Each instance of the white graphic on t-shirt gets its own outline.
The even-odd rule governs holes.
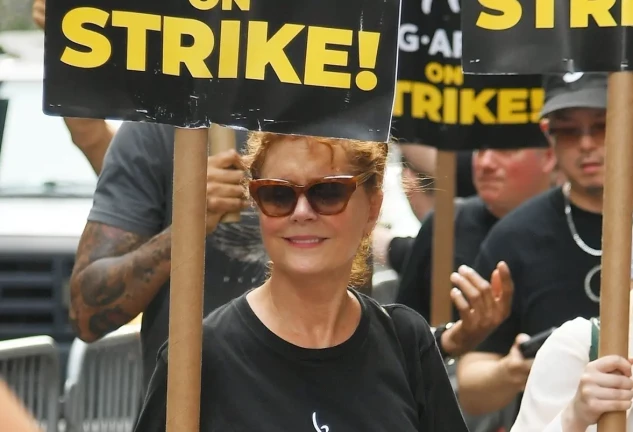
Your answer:
[[[316,413],[317,412],[313,412],[312,417],[313,425],[316,431],[319,432],[329,432],[329,426],[327,425],[319,426],[317,422]]]

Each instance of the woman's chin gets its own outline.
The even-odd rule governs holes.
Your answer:
[[[279,263],[275,263],[275,268],[281,271],[291,277],[304,277],[308,276],[317,277],[322,277],[333,272],[335,270],[331,265],[327,265],[324,263],[319,263],[314,260],[297,260],[295,259],[283,264]]]

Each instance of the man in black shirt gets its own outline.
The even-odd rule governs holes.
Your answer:
[[[604,147],[606,112],[606,76],[602,74],[568,74],[548,77],[545,81],[546,98],[542,113],[549,123],[544,123],[544,129],[557,157],[559,168],[568,180],[565,185],[546,192],[528,201],[497,223],[483,243],[474,267],[480,275],[489,275],[499,261],[505,261],[510,267],[515,286],[511,315],[475,351],[464,355],[458,367],[458,379],[462,408],[472,414],[482,414],[500,409],[516,397],[524,388],[533,360],[523,358],[517,345],[528,338],[579,316],[589,318],[599,313]]]
[[[473,181],[479,194],[455,203],[455,240],[454,269],[456,270],[462,265],[472,266],[479,251],[480,246],[488,232],[499,219],[526,200],[550,188],[551,175],[555,162],[551,149],[545,148],[510,150],[481,150],[474,153],[473,160]],[[430,301],[432,273],[432,244],[434,211],[426,215],[401,274],[400,286],[396,302],[407,305],[422,314],[426,319],[430,319]]]

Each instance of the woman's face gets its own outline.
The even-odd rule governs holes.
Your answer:
[[[301,194],[294,210],[289,216],[277,217],[268,217],[260,211],[260,223],[264,245],[274,265],[274,272],[306,275],[333,274],[333,272],[350,272],[353,260],[363,236],[371,232],[379,215],[382,198],[382,193],[368,194],[364,187],[360,186],[353,193],[345,210],[341,213],[333,215],[320,215],[311,207],[305,195]],[[269,147],[259,178],[268,179],[282,179],[297,185],[303,185],[327,176],[356,174],[349,165],[344,149],[339,146],[332,147],[304,139],[282,139]]]

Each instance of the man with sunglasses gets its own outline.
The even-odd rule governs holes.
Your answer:
[[[563,76],[549,76],[544,79],[545,101],[542,113],[544,131],[556,155],[559,168],[567,180],[565,184],[533,198],[497,223],[484,242],[474,265],[475,270],[482,275],[489,275],[499,261],[506,261],[511,271],[515,288],[511,315],[475,350],[465,355],[458,366],[459,395],[464,411],[473,414],[482,414],[498,410],[520,395],[526,383],[533,360],[523,357],[518,345],[529,338],[577,317],[590,318],[599,314],[601,240],[607,81],[605,74],[567,74]]]

